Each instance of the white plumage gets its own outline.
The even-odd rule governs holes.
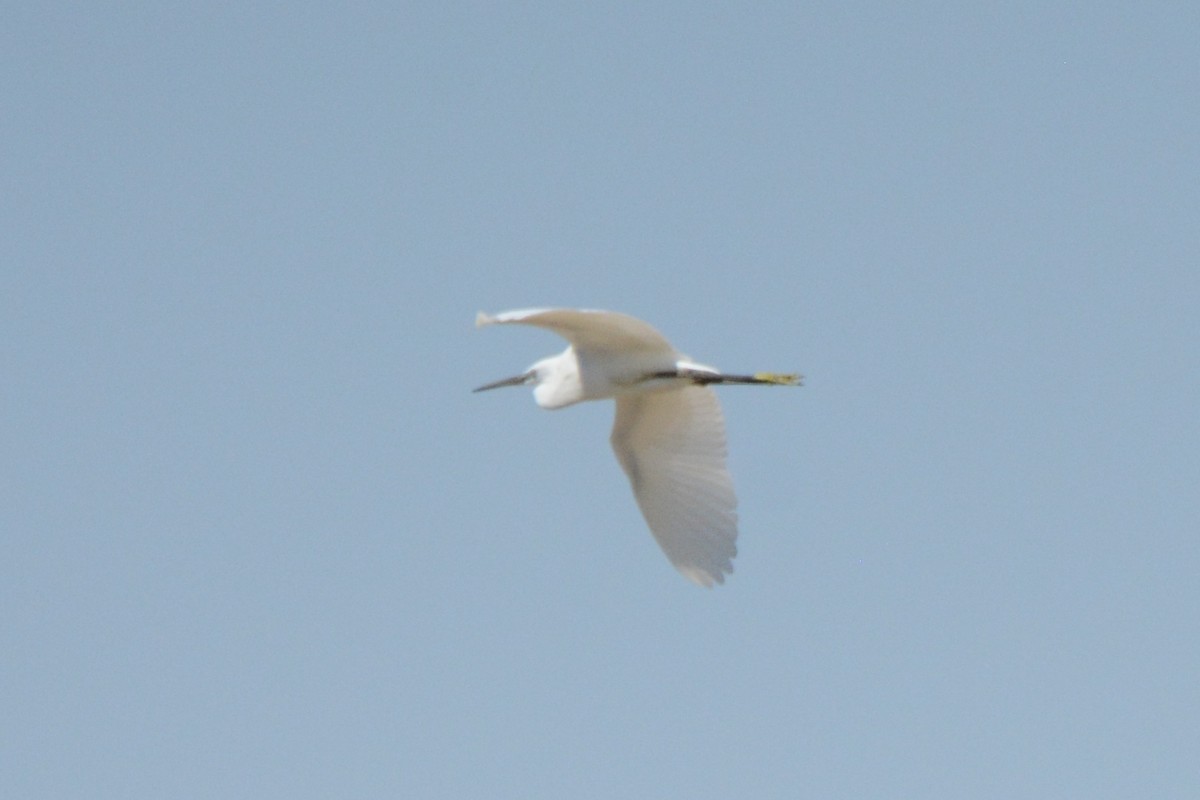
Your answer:
[[[712,383],[798,385],[799,376],[762,373],[748,376],[726,375],[681,355],[655,328],[640,320],[617,312],[565,309],[532,309],[477,316],[477,326],[514,323],[543,327],[562,335],[570,344],[563,353],[538,361],[522,374],[480,387],[474,391],[534,383],[535,400],[541,407],[555,409],[586,400],[616,398],[616,414],[610,442],[629,479],[642,514],[665,555],[682,574],[703,587],[723,582],[737,551],[737,501],[727,466],[724,422]]]

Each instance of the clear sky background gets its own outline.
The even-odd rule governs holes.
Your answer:
[[[0,32],[0,524],[0,796],[11,798],[1101,798],[1200,797],[1200,6],[1184,3],[826,3],[8,4]],[[735,574],[709,592],[679,577],[651,540],[608,445],[611,403],[542,412],[525,389],[472,396],[471,387],[521,370],[564,344],[543,330],[473,328],[474,313],[546,305],[612,308],[650,320],[684,352],[728,370],[803,371],[804,389],[721,389],[742,521]]]

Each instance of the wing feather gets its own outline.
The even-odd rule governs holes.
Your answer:
[[[491,315],[481,312],[477,315],[476,325],[480,327],[493,324],[527,324],[548,329],[568,340],[577,352],[598,356],[605,355],[628,355],[632,353],[674,353],[674,348],[653,326],[637,318],[617,312],[580,309],[524,309]]]
[[[692,386],[617,397],[617,409],[611,440],[619,462],[629,478],[639,507],[655,538],[672,564],[693,582],[706,586],[724,582],[724,574],[732,572],[737,533],[736,497],[726,463],[727,451],[723,419],[715,392],[709,387]]]

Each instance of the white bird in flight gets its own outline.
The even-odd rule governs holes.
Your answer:
[[[542,408],[557,409],[583,401],[616,398],[616,414],[610,442],[628,478],[646,523],[669,560],[687,578],[705,588],[724,581],[724,574],[733,572],[737,532],[736,497],[726,463],[726,441],[723,418],[712,384],[800,385],[801,375],[785,374],[727,375],[682,355],[650,324],[625,314],[601,310],[529,309],[492,314],[478,313],[476,326],[517,323],[550,329],[570,342],[564,353],[538,361],[522,374],[477,387],[474,392],[533,383],[535,400]]]

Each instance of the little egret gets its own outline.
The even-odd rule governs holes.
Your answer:
[[[736,499],[727,466],[724,422],[712,384],[800,385],[801,376],[790,374],[727,375],[680,354],[654,327],[634,317],[609,311],[564,309],[527,309],[491,315],[479,312],[476,326],[515,323],[547,328],[570,342],[564,353],[538,361],[522,374],[478,387],[474,392],[533,383],[535,402],[544,409],[559,409],[582,401],[615,398],[617,407],[610,441],[621,465],[630,480],[638,505],[653,535],[671,563],[687,578],[705,588],[724,581],[724,574],[733,572],[737,532]]]

